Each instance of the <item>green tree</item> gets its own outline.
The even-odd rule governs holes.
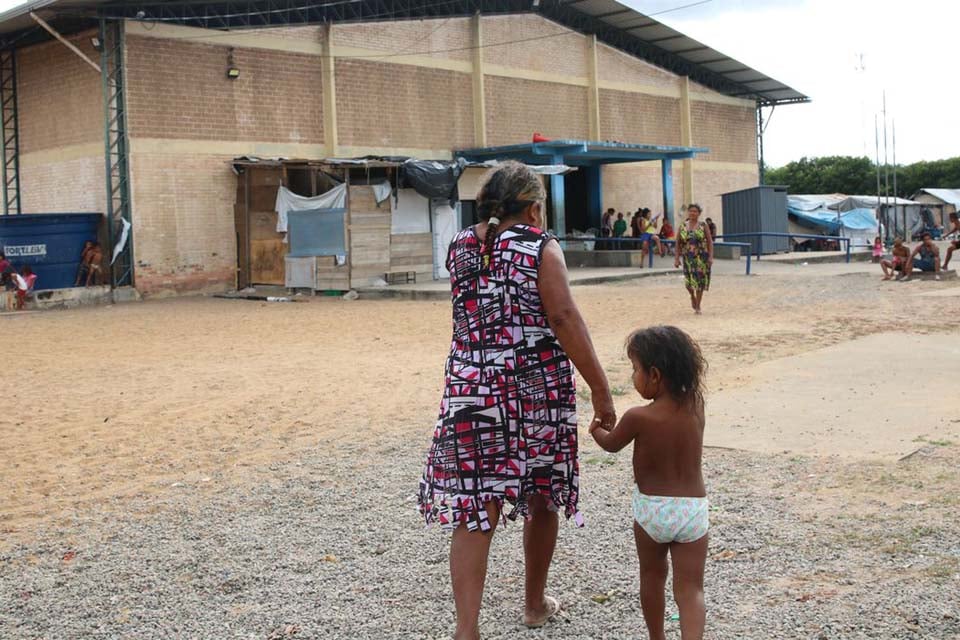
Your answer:
[[[876,165],[866,157],[832,156],[819,158],[802,158],[779,168],[766,168],[764,183],[771,185],[786,185],[792,194],[814,194],[841,193],[853,195],[876,195]],[[910,197],[922,188],[943,188],[960,189],[960,157],[934,161],[923,161],[897,167],[897,193],[893,194],[893,167],[889,166],[890,176],[890,195]],[[886,165],[881,170],[881,195],[886,195]]]
[[[828,193],[869,194],[875,192],[875,165],[866,157],[831,156],[819,158],[801,158],[782,167],[768,170],[765,176],[765,184],[788,186],[790,193],[797,194],[819,194]]]

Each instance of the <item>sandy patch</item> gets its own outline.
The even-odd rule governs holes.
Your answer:
[[[960,414],[960,401],[952,376],[943,375],[960,357],[960,344],[935,336],[883,333],[803,354],[757,364],[751,371],[752,384],[716,394],[710,405],[712,424],[707,436],[708,444],[766,452],[780,452],[857,457],[897,459],[919,448],[926,439],[960,442],[960,425],[951,419]]]

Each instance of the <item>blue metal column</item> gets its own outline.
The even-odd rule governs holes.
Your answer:
[[[563,175],[550,175],[551,204],[554,215],[553,227],[556,233],[559,237],[566,237],[565,198],[565,184]],[[553,158],[553,164],[559,165],[564,163],[564,157],[556,154]]]
[[[602,180],[602,168],[599,164],[581,169],[587,172],[589,218],[590,226],[599,229],[602,223],[603,197]]]
[[[673,223],[674,219],[674,197],[672,173],[672,160],[669,158],[663,158],[661,162],[662,181],[663,209],[664,219]]]

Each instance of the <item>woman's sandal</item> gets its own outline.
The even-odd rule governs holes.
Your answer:
[[[550,596],[545,596],[546,612],[542,617],[535,620],[530,620],[524,615],[522,622],[525,627],[532,629],[543,627],[548,621],[561,612],[561,607],[559,602],[554,598]]]

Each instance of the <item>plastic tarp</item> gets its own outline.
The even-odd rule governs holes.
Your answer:
[[[810,211],[804,211],[788,205],[788,212],[801,222],[806,222],[810,225],[823,229],[830,234],[836,234],[843,229],[852,231],[877,230],[877,221],[873,209],[855,209],[841,213],[826,209],[818,209]]]
[[[450,162],[415,160],[411,159],[407,160],[401,165],[404,178],[408,186],[414,189],[421,195],[429,199],[443,199],[448,201],[453,208],[459,199],[457,186],[460,177],[467,165],[467,161],[461,158]]]

